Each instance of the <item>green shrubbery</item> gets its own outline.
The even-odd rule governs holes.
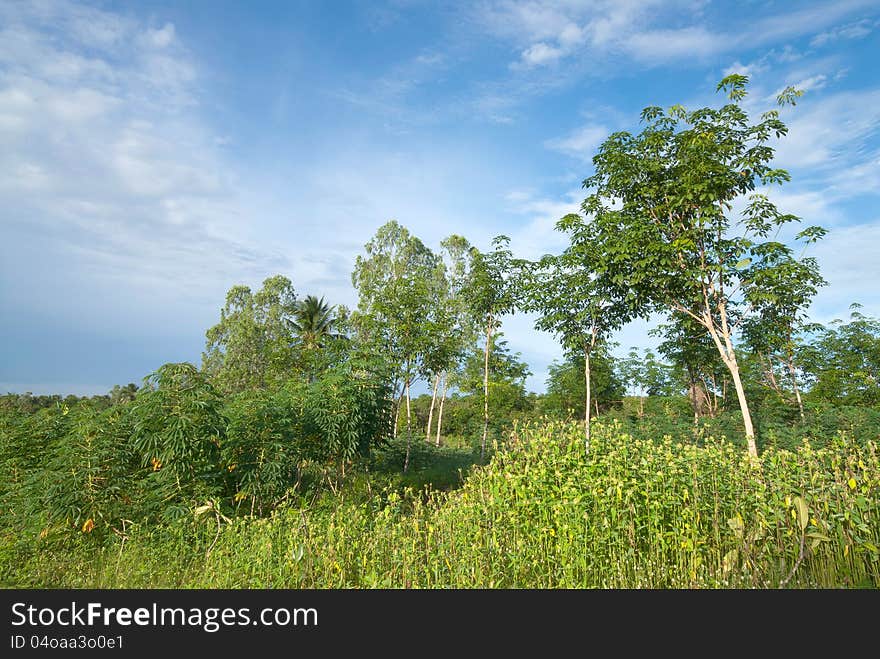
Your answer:
[[[6,570],[5,583],[24,585],[123,587],[595,587],[631,588],[802,587],[878,587],[880,583],[880,461],[876,441],[856,442],[841,431],[822,448],[813,450],[806,441],[796,452],[767,447],[757,464],[730,442],[706,438],[701,447],[661,437],[658,441],[633,439],[616,424],[596,424],[590,455],[583,452],[582,425],[554,423],[518,429],[487,466],[474,471],[459,490],[424,495],[387,489],[352,498],[345,492],[307,504],[295,501],[277,509],[269,518],[235,518],[220,528],[188,522],[131,528],[124,547],[119,538],[95,552],[44,552]]]
[[[148,378],[132,400],[108,407],[103,401],[56,401],[31,413],[9,405],[0,410],[0,503],[4,512],[3,534],[20,538],[84,535],[99,544],[112,535],[123,536],[132,525],[163,523],[190,516],[194,508],[208,505],[219,514],[234,514],[244,505],[244,512],[267,514],[298,486],[303,470],[349,460],[384,442],[389,424],[388,388],[364,372],[341,365],[310,384],[296,379],[273,390],[247,390],[224,399],[203,373],[187,363],[165,365]]]

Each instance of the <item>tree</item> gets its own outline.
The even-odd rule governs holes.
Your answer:
[[[801,365],[809,386],[809,395],[812,400],[848,405],[873,406],[880,404],[880,319],[864,315],[858,310],[861,305],[853,304],[849,322],[834,319],[829,327],[813,326],[807,328],[810,333],[804,343],[797,349],[796,358]]]
[[[321,352],[338,336],[335,330],[335,323],[334,308],[327,304],[324,299],[310,295],[297,304],[295,315],[291,323],[291,327],[299,342],[305,369],[311,382],[315,379],[319,366]]]
[[[593,159],[595,173],[583,182],[585,187],[594,191],[583,201],[583,211],[592,217],[589,233],[601,256],[596,269],[629,289],[624,300],[640,312],[673,309],[694,319],[709,334],[733,381],[742,416],[749,455],[757,458],[755,433],[737,361],[734,337],[743,318],[771,304],[778,291],[772,272],[790,261],[784,244],[764,239],[799,218],[779,211],[766,195],[755,192],[758,185],[780,184],[791,179],[786,171],[770,167],[774,152],[769,142],[788,133],[776,110],[766,111],[754,125],[739,102],[746,97],[747,76],[729,75],[716,88],[727,92],[730,102],[718,109],[706,107],[691,112],[678,105],[666,111],[656,106],[643,109],[644,130],[636,136],[624,131],[609,136]],[[801,93],[789,87],[776,98],[780,105],[793,104]],[[797,239],[816,239],[819,229],[809,228],[797,234]],[[742,197],[748,198],[737,222],[732,217],[734,208]]]
[[[513,259],[512,252],[508,249],[509,238],[505,236],[496,236],[492,242],[493,250],[488,252],[474,251],[471,266],[471,273],[465,292],[465,297],[469,302],[471,312],[484,329],[485,334],[483,380],[483,399],[484,409],[480,461],[484,461],[489,422],[489,366],[493,332],[500,326],[500,317],[514,312],[519,292],[514,271],[522,265],[521,261]]]
[[[638,392],[639,404],[639,418],[644,417],[644,409],[645,395],[664,395],[668,393],[669,387],[669,367],[659,361],[651,350],[645,350],[641,355],[636,347],[631,347],[627,357],[621,360],[618,365],[621,380],[631,389]]]
[[[577,352],[583,356],[585,387],[584,421],[585,433],[585,450],[589,450],[590,441],[591,385],[591,354],[597,344],[605,340],[610,332],[617,329],[631,318],[630,309],[619,301],[623,293],[611,278],[596,271],[595,265],[601,257],[591,238],[588,225],[575,213],[560,219],[556,228],[569,233],[570,244],[560,256],[546,255],[537,263],[530,266],[524,281],[524,309],[538,312],[535,328],[555,333],[565,350]]]
[[[333,328],[334,324],[333,307],[326,304],[323,297],[319,299],[311,294],[298,303],[291,325],[302,345],[308,349],[315,349],[323,347],[328,339],[334,335]]]
[[[438,390],[442,381],[436,425],[435,444],[440,445],[443,412],[450,381],[450,370],[453,374],[462,367],[469,347],[473,345],[478,333],[474,317],[469,311],[465,294],[471,274],[475,250],[463,236],[453,234],[441,242],[440,258],[442,267],[439,271],[445,279],[445,284],[442,288],[443,296],[438,302],[437,322],[432,333],[435,337],[427,361],[430,371],[436,373],[434,388],[427,426],[427,439],[430,439],[434,408]]]
[[[362,340],[372,345],[395,365],[394,393],[402,383],[401,398],[405,398],[407,407],[407,448],[403,469],[408,471],[411,445],[411,423],[410,388],[424,370],[425,357],[431,340],[432,315],[435,311],[437,257],[416,237],[400,224],[393,220],[380,227],[375,236],[365,246],[366,256],[357,256],[352,282],[359,294],[357,315],[353,320]],[[394,417],[395,429],[397,413]]]
[[[806,420],[799,386],[795,358],[797,333],[806,325],[806,310],[819,288],[827,283],[820,275],[818,265],[814,258],[793,259],[790,248],[784,246],[775,248],[770,256],[772,267],[765,268],[756,274],[756,284],[763,284],[766,297],[760,314],[746,319],[744,323],[744,335],[753,352],[767,358],[769,375],[772,385],[777,389],[773,369],[773,357],[777,358],[787,368],[802,423]],[[810,241],[817,240],[825,234],[824,230],[816,228],[810,236]]]
[[[202,357],[202,368],[225,394],[230,394],[249,389],[263,388],[273,382],[281,381],[288,377],[294,363],[292,326],[298,309],[297,299],[291,281],[281,274],[265,279],[261,289],[254,294],[248,286],[236,285],[228,292],[219,323],[206,331],[207,345]]]

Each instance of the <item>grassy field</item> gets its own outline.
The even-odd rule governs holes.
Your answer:
[[[516,429],[487,466],[473,468],[460,487],[450,473],[466,474],[471,462],[466,449],[447,449],[441,464],[427,459],[407,477],[418,489],[355,483],[334,494],[282,507],[269,518],[225,520],[210,510],[196,520],[159,528],[131,528],[126,537],[91,546],[87,535],[72,541],[4,538],[2,575],[5,586],[132,588],[179,587],[250,588],[877,588],[880,584],[880,463],[875,442],[855,442],[841,432],[822,449],[764,450],[759,463],[753,463],[739,446],[709,439],[698,447],[666,438],[653,441],[632,439],[616,424],[597,425],[589,454],[584,453],[580,425],[558,423]]]

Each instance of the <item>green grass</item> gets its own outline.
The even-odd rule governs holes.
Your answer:
[[[856,442],[841,433],[833,436],[824,448],[766,449],[755,465],[741,448],[722,440],[704,439],[699,447],[667,437],[651,441],[634,439],[615,424],[596,424],[590,454],[584,454],[579,423],[557,423],[516,429],[486,467],[474,467],[461,487],[448,475],[460,467],[463,475],[474,459],[465,449],[419,447],[409,483],[392,480],[397,448],[391,447],[372,467],[389,477],[384,488],[343,490],[306,504],[288,505],[265,519],[238,518],[217,528],[212,518],[157,529],[133,528],[124,543],[118,538],[102,546],[89,546],[86,535],[76,541],[18,538],[8,532],[1,549],[3,585],[55,587],[360,588],[777,588],[877,588],[880,584],[880,462],[874,441]],[[407,483],[426,487],[420,491],[406,488]]]

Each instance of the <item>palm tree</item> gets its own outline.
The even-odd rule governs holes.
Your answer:
[[[333,326],[335,320],[332,307],[326,304],[323,297],[319,298],[310,295],[298,304],[292,327],[296,332],[304,348],[311,350],[323,347],[327,338],[334,337]]]

